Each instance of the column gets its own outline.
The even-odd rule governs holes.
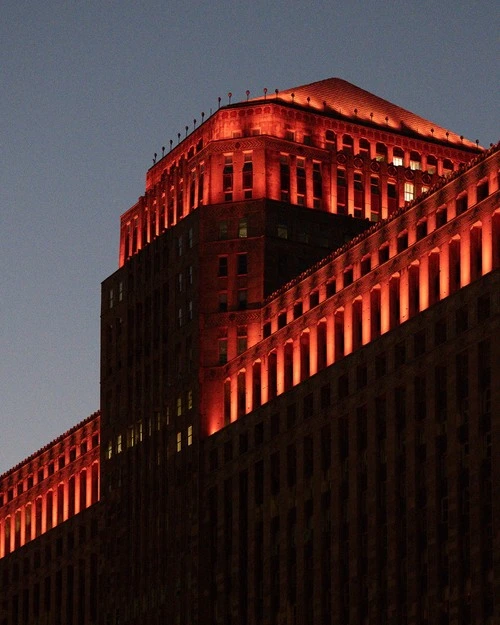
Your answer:
[[[334,361],[335,355],[335,315],[333,311],[328,314],[326,320],[327,326],[326,330],[327,338],[327,366],[331,365]]]
[[[20,545],[23,546],[26,542],[26,507],[24,504],[21,508],[20,513]]]
[[[230,421],[231,423],[237,420],[237,416],[238,410],[237,412],[238,404],[237,406],[238,398],[238,373],[231,375],[230,384],[231,392],[230,402],[231,406],[230,415]]]
[[[489,213],[481,215],[482,229],[482,274],[484,275],[492,270],[493,252],[493,231],[492,214]]]
[[[245,381],[246,391],[246,407],[245,412],[248,413],[252,411],[253,407],[253,363],[248,363],[246,370],[246,377]]]
[[[347,214],[352,216],[354,213],[354,172],[352,166],[346,166],[347,184],[348,201],[347,204]]]
[[[78,514],[80,511],[80,476],[79,471],[75,473],[75,502],[74,504],[75,514]]]
[[[400,308],[399,315],[400,323],[405,322],[409,317],[409,280],[408,267],[403,267],[400,272],[400,281],[399,285],[400,297]]]
[[[390,317],[389,284],[388,279],[380,283],[380,304],[381,326],[381,334],[388,332],[390,328]]]
[[[91,505],[92,501],[92,473],[91,466],[90,464],[87,468],[86,473],[86,505],[87,509]]]
[[[419,310],[421,311],[426,310],[429,306],[429,259],[426,253],[420,258],[419,289]]]
[[[269,389],[268,384],[268,356],[266,353],[261,359],[261,404],[264,404],[268,402],[269,392],[268,394]]]
[[[4,550],[5,538],[5,534],[4,521],[0,520],[0,559],[4,557],[5,555]]]
[[[310,343],[309,344],[310,355],[309,360],[310,374],[311,376],[317,373],[318,359],[317,329],[317,324],[315,322],[309,329],[310,338],[309,336]]]
[[[346,301],[344,308],[344,357],[352,353],[353,337],[353,306],[352,301]]]
[[[284,344],[278,345],[276,350],[277,360],[277,390],[276,394],[279,395],[284,392],[285,380],[284,381],[285,375],[284,348]]]
[[[293,343],[293,387],[300,383],[301,375],[301,344],[300,335],[294,338]]]
[[[47,492],[43,492],[41,495],[42,507],[41,514],[42,512],[41,531],[42,534],[46,532],[47,530],[46,518],[47,502],[46,498],[47,496]]]
[[[371,310],[370,291],[368,291],[363,293],[362,298],[362,345],[365,345],[369,343],[371,339]]]
[[[440,300],[441,300],[448,296],[449,292],[449,243],[445,243],[441,245],[439,258],[440,262]]]
[[[470,245],[470,229],[467,224],[460,233],[461,238],[460,259],[460,287],[464,287],[470,283],[470,256],[471,252]]]

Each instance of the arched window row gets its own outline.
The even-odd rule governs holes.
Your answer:
[[[87,508],[99,500],[100,477],[98,460],[89,466],[76,473],[72,474],[63,481],[54,483],[50,488],[23,504],[0,520],[0,559],[37,537]]]
[[[431,250],[427,249],[410,263],[402,262],[399,270],[394,271],[353,299],[340,294],[331,300],[333,306],[323,308],[324,316],[318,321],[314,321],[296,332],[290,338],[290,330],[284,342],[265,352],[265,345],[280,338],[268,339],[249,352],[249,359],[242,368],[230,374],[224,382],[224,423],[228,424],[292,388],[325,367],[330,365],[393,329],[454,292],[476,280],[493,269],[500,267],[500,209],[493,213],[482,215],[481,219],[471,224],[463,221],[455,234]]]

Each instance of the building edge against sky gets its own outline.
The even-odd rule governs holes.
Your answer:
[[[493,599],[500,589],[494,566],[499,554],[495,490],[500,482],[494,458],[498,445],[498,339],[500,232],[498,145],[486,151],[469,141],[337,78],[222,107],[162,156],[147,172],[145,195],[121,217],[119,269],[102,284],[101,410],[0,477],[0,565],[12,590],[0,607],[1,624],[41,622],[42,616],[67,623],[158,622],[165,617],[203,623],[247,623],[378,622],[439,623],[466,623],[470,615],[489,623],[499,611]],[[96,599],[95,577],[107,578],[107,591]],[[44,573],[35,573],[22,581],[21,563]],[[53,549],[64,562],[39,561]],[[72,553],[77,539],[83,556],[76,566]]]

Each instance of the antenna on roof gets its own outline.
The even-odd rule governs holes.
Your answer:
[[[162,159],[165,153],[165,146],[162,146]]]
[[[276,98],[277,100],[278,96],[279,91],[276,87],[275,92]]]
[[[171,139],[169,140],[170,146],[170,150],[172,150],[173,140]]]
[[[268,89],[266,88],[264,88],[264,98],[266,101]]]
[[[231,105],[232,92],[228,92],[229,105],[230,103]]]
[[[247,101],[248,101],[250,93],[250,91],[248,90],[246,90],[246,97]]]
[[[185,128],[186,138],[188,134],[188,127],[186,124]]]
[[[178,136],[178,144],[180,141],[181,133],[179,132],[177,136]]]
[[[479,147],[479,141],[480,140],[476,139],[476,146]]]
[[[202,122],[201,122],[203,125],[205,113],[202,111],[201,114]]]

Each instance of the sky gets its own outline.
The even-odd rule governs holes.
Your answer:
[[[291,0],[213,1],[188,0],[52,1],[3,0],[0,24],[0,449],[0,475],[99,408],[100,283],[118,268],[119,217],[144,193],[145,173],[157,153],[196,119],[217,108],[219,95],[226,104],[229,91],[234,102],[251,97],[332,77],[342,78],[485,146],[498,141],[499,46],[500,16],[497,2],[460,0],[435,2],[379,1]]]

